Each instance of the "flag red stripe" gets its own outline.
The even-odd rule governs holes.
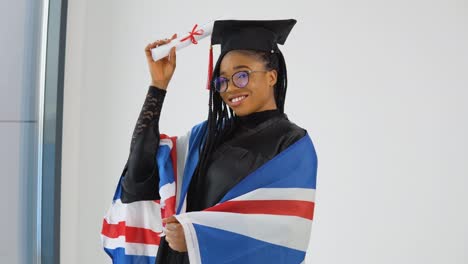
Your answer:
[[[177,184],[178,180],[177,175],[177,137],[175,136],[169,136],[165,134],[160,134],[160,138],[163,139],[170,139],[172,143],[172,147],[170,151],[171,161],[173,169],[174,176],[174,180],[176,184],[176,194],[177,192]],[[174,203],[174,212],[175,210],[175,201]]]
[[[171,196],[171,197],[165,200],[165,207],[163,208],[161,208],[161,214],[163,218],[165,218],[171,216],[175,214],[175,201],[176,197],[175,196]]]
[[[177,145],[176,137],[171,137],[171,139],[173,146],[170,153],[171,157],[174,174],[174,179],[176,183],[178,179],[177,178]]]
[[[177,146],[176,148],[177,141],[177,137],[175,136],[169,136],[165,134],[160,134],[160,138],[163,139],[170,139],[172,143],[172,147],[170,153],[172,163],[174,172],[175,181],[177,181],[177,162],[176,164],[177,158],[177,151],[176,153]]]
[[[310,201],[290,200],[252,200],[248,201],[227,201],[223,203],[204,210],[205,211],[211,211],[232,212],[236,213],[257,214],[265,214],[286,215],[297,216],[312,220],[314,212],[314,207],[315,203]]]
[[[157,233],[149,229],[127,226],[125,222],[123,221],[116,224],[109,224],[104,218],[101,234],[107,237],[112,238],[117,238],[120,236],[125,236],[125,241],[131,243],[139,243],[156,245],[160,245],[160,238]]]

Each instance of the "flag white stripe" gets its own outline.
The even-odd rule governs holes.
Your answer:
[[[173,145],[173,143],[171,139],[167,138],[162,138],[164,139],[160,139],[160,145],[165,145],[169,147],[169,149],[172,149]]]
[[[183,215],[174,215],[178,220],[187,223],[193,223],[203,225],[228,231],[243,235],[270,243],[287,247],[306,252],[309,243],[312,221],[301,217],[293,216],[258,214],[248,214],[202,211],[204,212],[189,212]]]
[[[125,248],[125,254],[128,255],[151,256],[156,256],[159,246],[157,245],[151,245],[139,243],[131,243],[125,242],[125,237],[121,236],[117,238],[109,238],[105,236],[102,236],[102,243],[104,247],[108,249]]]
[[[175,196],[175,182],[174,182],[163,185],[159,190],[159,192],[161,199],[161,206],[165,206],[164,201],[171,197]]]
[[[201,257],[199,247],[198,239],[193,225],[190,221],[190,219],[186,217],[186,214],[182,214],[180,215],[176,215],[176,217],[179,221],[183,228],[184,233],[189,257],[189,262],[192,264],[201,264]]]
[[[176,145],[177,161],[177,176],[176,199],[176,208],[175,208],[177,211],[177,206],[179,205],[181,197],[180,196],[182,187],[184,171],[185,171],[185,166],[188,153],[189,143],[191,133],[190,129],[186,134],[179,137],[177,137]]]
[[[160,205],[153,201],[138,201],[126,204],[122,203],[120,199],[119,199],[114,202],[109,211],[105,217],[106,221],[110,224],[117,224],[120,222],[125,221],[127,226],[139,227],[140,228],[150,229],[155,232],[162,232],[161,212]]]
[[[257,200],[299,200],[313,202],[315,201],[315,189],[305,188],[260,188],[252,191],[243,195],[237,197],[231,200],[232,201]]]

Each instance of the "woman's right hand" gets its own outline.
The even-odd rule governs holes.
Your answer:
[[[145,49],[145,52],[151,76],[151,85],[166,90],[169,83],[172,77],[176,67],[176,47],[173,47],[170,51],[169,55],[164,58],[154,61],[152,57],[151,50],[156,47],[166,44],[177,38],[177,34],[175,34],[169,39],[158,40],[154,42],[147,45]]]

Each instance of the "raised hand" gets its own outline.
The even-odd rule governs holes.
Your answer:
[[[170,39],[166,39],[158,40],[152,43],[148,44],[145,48],[145,52],[151,76],[151,85],[155,86],[162,89],[166,89],[174,73],[176,66],[176,47],[173,47],[170,52],[169,55],[164,58],[154,61],[151,54],[151,49],[159,46],[164,45],[170,42],[174,39],[177,38],[177,34],[174,34]]]

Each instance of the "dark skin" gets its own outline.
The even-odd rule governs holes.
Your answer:
[[[256,71],[260,70],[266,72],[257,72],[249,74],[249,81],[246,87],[242,88],[236,87],[230,80],[226,92],[220,94],[223,100],[238,116],[242,116],[261,111],[278,109],[274,97],[274,86],[277,81],[277,74],[276,70],[267,71],[264,64],[257,59],[236,50],[228,52],[223,58],[220,67],[220,76],[230,79],[233,74],[241,70],[252,70]],[[176,51],[174,47],[168,56],[157,61],[152,60],[151,49],[168,43],[177,37],[175,33],[170,39],[158,40],[145,46],[145,53],[151,77],[151,85],[166,90],[173,75],[176,67]],[[187,252],[187,246],[182,225],[179,222],[173,215],[162,220],[166,225],[165,238],[171,248],[176,251],[181,252]],[[240,96],[246,96],[242,100],[236,103],[230,100]]]
[[[167,218],[164,218],[162,222],[166,224],[166,228],[165,232],[166,236],[165,238],[171,248],[176,251],[183,252],[187,252],[187,247],[182,225],[179,222],[174,216],[171,216]]]
[[[170,42],[174,39],[177,38],[177,34],[173,34],[173,35],[170,39],[166,39],[158,40],[154,42],[148,44],[145,48],[145,53],[150,73],[151,79],[151,85],[162,89],[166,90],[171,79],[174,73],[176,66],[176,49],[174,46],[171,50],[169,56],[158,60],[154,61],[151,54],[151,49],[164,45]]]
[[[264,72],[254,72],[249,75],[249,81],[246,87],[242,88],[236,87],[231,80],[229,81],[227,91],[220,94],[224,102],[234,111],[237,116],[242,116],[261,111],[277,109],[276,102],[274,96],[274,88],[273,88],[277,81],[277,74],[276,69]],[[230,79],[233,74],[241,70],[251,70],[255,71],[259,70],[266,71],[264,63],[248,55],[233,49],[227,53],[222,59],[220,67],[220,76]],[[247,96],[237,105],[229,100],[240,96]]]

